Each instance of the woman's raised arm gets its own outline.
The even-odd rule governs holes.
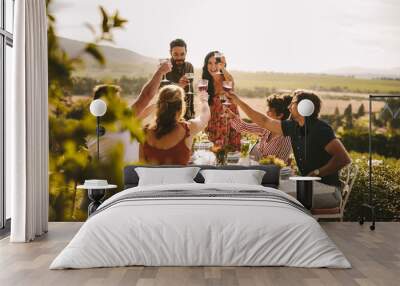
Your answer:
[[[191,135],[194,135],[205,129],[211,116],[210,110],[208,102],[208,96],[210,96],[206,93],[201,93],[199,96],[201,105],[200,112],[199,116],[198,116],[193,119],[189,120],[189,126]]]

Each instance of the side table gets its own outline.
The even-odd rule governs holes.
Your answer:
[[[303,204],[306,209],[311,210],[312,206],[313,194],[313,181],[318,181],[322,179],[319,177],[310,177],[296,176],[294,177],[290,177],[289,180],[296,181],[296,196],[298,201]]]
[[[80,185],[76,187],[79,189],[86,189],[88,192],[88,196],[91,203],[89,204],[88,209],[88,216],[89,216],[96,211],[103,201],[104,198],[107,190],[117,188],[117,185],[112,185],[108,184],[108,185],[101,186],[87,185]]]

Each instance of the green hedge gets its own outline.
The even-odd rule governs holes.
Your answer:
[[[380,160],[379,164],[373,164],[372,197],[373,204],[376,208],[376,212],[378,220],[387,218],[395,220],[400,220],[400,160],[374,155],[374,160]],[[359,166],[359,173],[355,183],[345,210],[344,219],[351,221],[357,221],[360,213],[360,207],[363,202],[368,202],[369,171],[368,162],[368,154],[363,154],[351,152],[352,161]]]
[[[372,138],[372,144],[373,152],[386,157],[391,157],[400,159],[400,134],[397,133],[392,135],[380,134],[375,134]],[[363,153],[367,153],[369,146],[369,136],[367,131],[362,131],[356,129],[345,131],[338,134],[340,136],[343,143],[349,151],[353,151]]]

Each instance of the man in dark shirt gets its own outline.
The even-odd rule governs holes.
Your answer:
[[[189,79],[184,75],[187,73],[193,73],[194,71],[192,64],[189,62],[185,61],[187,53],[187,47],[185,42],[181,39],[174,39],[170,44],[170,53],[171,57],[172,69],[169,73],[166,74],[166,78],[172,83],[178,84],[184,89],[186,94],[185,98],[186,104],[186,112],[184,118],[187,120],[194,118],[195,112],[194,114],[193,93],[193,79]]]
[[[339,139],[335,135],[331,127],[325,122],[318,118],[321,107],[321,101],[317,95],[313,93],[299,90],[294,92],[292,102],[289,107],[291,114],[291,119],[282,121],[273,119],[264,114],[256,111],[249,106],[236,95],[231,92],[228,96],[231,101],[236,104],[249,116],[252,121],[260,126],[269,130],[273,133],[291,137],[293,151],[300,173],[304,176],[316,176],[321,177],[321,181],[324,185],[337,187],[340,186],[339,178],[338,174],[339,170],[351,162],[351,160],[345,148]],[[313,102],[315,109],[311,116],[306,118],[300,115],[297,109],[298,103],[304,99],[308,99]],[[304,136],[307,128],[307,136]],[[306,119],[308,123],[305,125]]]
[[[332,128],[324,121],[317,119],[321,108],[321,102],[318,96],[312,93],[301,91],[295,91],[293,100],[289,106],[291,114],[292,120],[286,120],[281,122],[282,135],[290,137],[296,162],[302,175],[320,176],[322,183],[329,185],[340,186],[338,171],[343,167],[350,162],[346,150],[336,137]],[[314,105],[314,113],[309,117],[304,117],[299,114],[297,108],[297,104],[304,99],[308,99],[312,101]],[[343,162],[344,165],[340,164],[333,168],[327,170],[323,170],[322,175],[320,168],[323,168],[336,155],[341,156],[341,160],[338,160],[337,163]],[[331,141],[333,145],[338,144],[337,153],[333,148],[329,154],[330,148],[326,148]],[[307,131],[307,137],[305,135]]]

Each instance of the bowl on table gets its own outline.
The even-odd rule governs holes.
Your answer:
[[[293,175],[293,170],[289,167],[283,167],[282,169],[281,167],[280,174],[280,178],[284,180],[286,179],[286,180],[291,176]]]
[[[236,164],[238,163],[241,156],[241,153],[239,152],[228,152],[227,157],[227,163],[230,164]]]

